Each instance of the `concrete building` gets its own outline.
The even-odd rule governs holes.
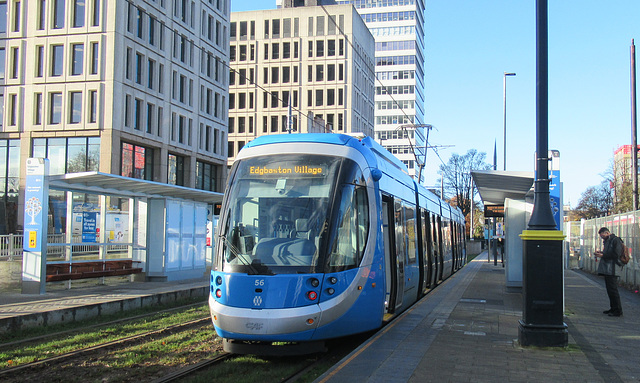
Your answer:
[[[0,1],[0,159],[0,234],[20,230],[26,159],[30,157],[48,157],[52,174],[95,171],[212,191],[223,191],[226,177],[229,29],[230,0],[66,0]],[[51,200],[64,200],[64,195],[52,195]]]
[[[613,175],[614,181],[612,185],[614,202],[618,202],[621,198],[623,187],[625,184],[632,185],[628,187],[632,188],[633,182],[633,149],[632,145],[623,145],[614,150]],[[638,147],[640,150],[640,145]]]
[[[231,68],[229,92],[229,166],[242,146],[257,136],[268,134],[319,132],[350,133],[360,132],[373,137],[374,119],[374,39],[357,12],[352,5],[313,6],[315,2],[288,1],[282,8],[272,10],[237,12],[231,13],[230,34],[230,62]]]
[[[428,134],[425,118],[425,75],[424,66],[425,60],[424,51],[425,37],[424,24],[425,0],[338,0],[339,4],[352,4],[356,7],[375,39],[375,139],[407,165],[410,175],[417,175],[419,166],[416,162],[424,159],[424,151],[427,145],[426,138]]]

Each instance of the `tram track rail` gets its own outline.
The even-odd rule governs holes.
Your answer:
[[[160,310],[114,320],[106,322],[102,322],[77,328],[45,334],[33,337],[21,339],[4,343],[0,343],[0,350],[5,348],[18,346],[24,344],[32,343],[76,333],[96,329],[103,327],[121,324],[141,319],[149,318],[161,314],[165,314],[202,306],[207,303],[205,300],[200,302],[192,303]]]
[[[124,337],[92,346],[80,349],[27,363],[13,367],[6,368],[0,371],[0,381],[5,377],[10,377],[17,373],[46,365],[49,366],[56,364],[61,364],[72,359],[82,357],[93,352],[111,351],[110,349],[124,348],[133,344],[160,339],[167,336],[196,327],[209,324],[211,318],[207,316],[160,329]]]

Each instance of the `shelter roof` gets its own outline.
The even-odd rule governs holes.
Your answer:
[[[61,175],[50,176],[49,181],[49,187],[57,190],[99,194],[132,197],[161,198],[171,198],[187,200],[206,203],[220,203],[223,197],[223,193],[219,193],[150,181],[125,177],[106,173],[96,172],[84,172],[82,173],[72,173]]]
[[[534,176],[533,172],[502,171],[491,170],[479,171],[471,171],[471,173],[482,200],[485,205],[499,205],[504,204],[504,200],[507,198],[518,200],[524,200],[527,195],[532,192],[532,188],[534,180]]]

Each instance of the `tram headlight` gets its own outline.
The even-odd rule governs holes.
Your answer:
[[[217,298],[221,298],[222,294],[221,289],[217,289],[215,293],[215,294]]]
[[[335,277],[331,277],[330,276],[329,281],[332,284],[336,284],[338,281],[339,280]]]
[[[313,277],[310,281],[311,286],[314,287],[318,287],[320,282],[319,281],[318,279],[314,278]]]
[[[307,291],[307,298],[312,301],[316,300],[318,296],[317,292],[313,291],[309,291],[308,293]]]
[[[335,289],[331,288],[329,288],[328,287],[327,292],[329,295],[333,295],[335,293]]]
[[[216,285],[220,286],[222,283],[222,278],[221,276],[217,276],[215,281],[216,283]]]

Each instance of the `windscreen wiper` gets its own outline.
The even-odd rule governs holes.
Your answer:
[[[224,236],[219,234],[218,237],[222,239],[224,243],[230,250],[233,256],[240,261],[243,265],[248,267],[252,273],[248,274],[255,275],[260,274],[252,264],[247,262],[241,255],[242,255],[241,251]],[[231,260],[226,259],[227,262]]]

